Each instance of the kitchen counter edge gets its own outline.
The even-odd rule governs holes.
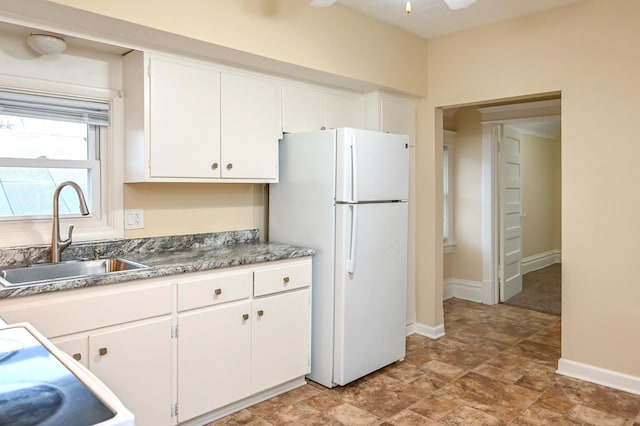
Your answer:
[[[124,271],[79,278],[52,280],[44,284],[40,283],[26,286],[6,288],[0,286],[0,300],[74,289],[93,287],[130,281],[164,277],[186,273],[205,271],[237,266],[263,263],[310,256],[316,253],[313,249],[272,242],[249,242],[208,247],[142,255],[129,254],[126,258],[150,267],[145,269]]]

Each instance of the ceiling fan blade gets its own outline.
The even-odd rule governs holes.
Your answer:
[[[445,2],[449,7],[449,8],[453,10],[460,9],[468,7],[472,4],[477,0],[444,0]]]
[[[311,1],[311,6],[316,7],[327,7],[332,5],[337,1],[335,0],[315,0]]]

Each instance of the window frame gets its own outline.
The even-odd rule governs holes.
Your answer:
[[[111,118],[109,126],[96,126],[99,134],[100,181],[91,185],[99,185],[99,203],[90,207],[91,215],[86,217],[78,216],[60,217],[61,234],[65,239],[68,227],[72,224],[75,226],[73,236],[74,242],[82,242],[124,238],[123,202],[124,194],[124,153],[123,144],[124,136],[123,127],[124,113],[121,93],[113,90],[87,87],[12,76],[0,75],[0,88],[53,95],[57,96],[83,98],[104,101],[110,104]],[[52,217],[44,218],[23,217],[15,220],[4,220],[0,222],[0,247],[51,245]]]
[[[456,245],[454,235],[454,187],[453,183],[454,175],[454,165],[455,151],[454,144],[456,131],[444,130],[443,147],[443,236],[444,254],[452,253],[455,249]]]

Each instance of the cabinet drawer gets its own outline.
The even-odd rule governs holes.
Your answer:
[[[172,283],[164,281],[149,281],[143,284],[134,284],[128,283],[111,287],[100,287],[27,297],[23,302],[10,307],[4,307],[0,303],[0,315],[10,323],[24,321],[29,322],[48,338],[56,337],[123,323],[170,314],[172,310]]]
[[[178,311],[182,311],[248,298],[250,295],[251,277],[251,270],[237,272],[206,274],[200,277],[187,280],[179,283],[178,288]]]
[[[309,287],[311,283],[312,272],[310,259],[294,263],[288,263],[285,265],[275,266],[258,269],[254,272],[254,296],[260,296],[298,288]]]

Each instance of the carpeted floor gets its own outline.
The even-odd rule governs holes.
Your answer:
[[[523,275],[523,291],[507,300],[505,304],[558,315],[561,315],[561,264],[558,263]]]

